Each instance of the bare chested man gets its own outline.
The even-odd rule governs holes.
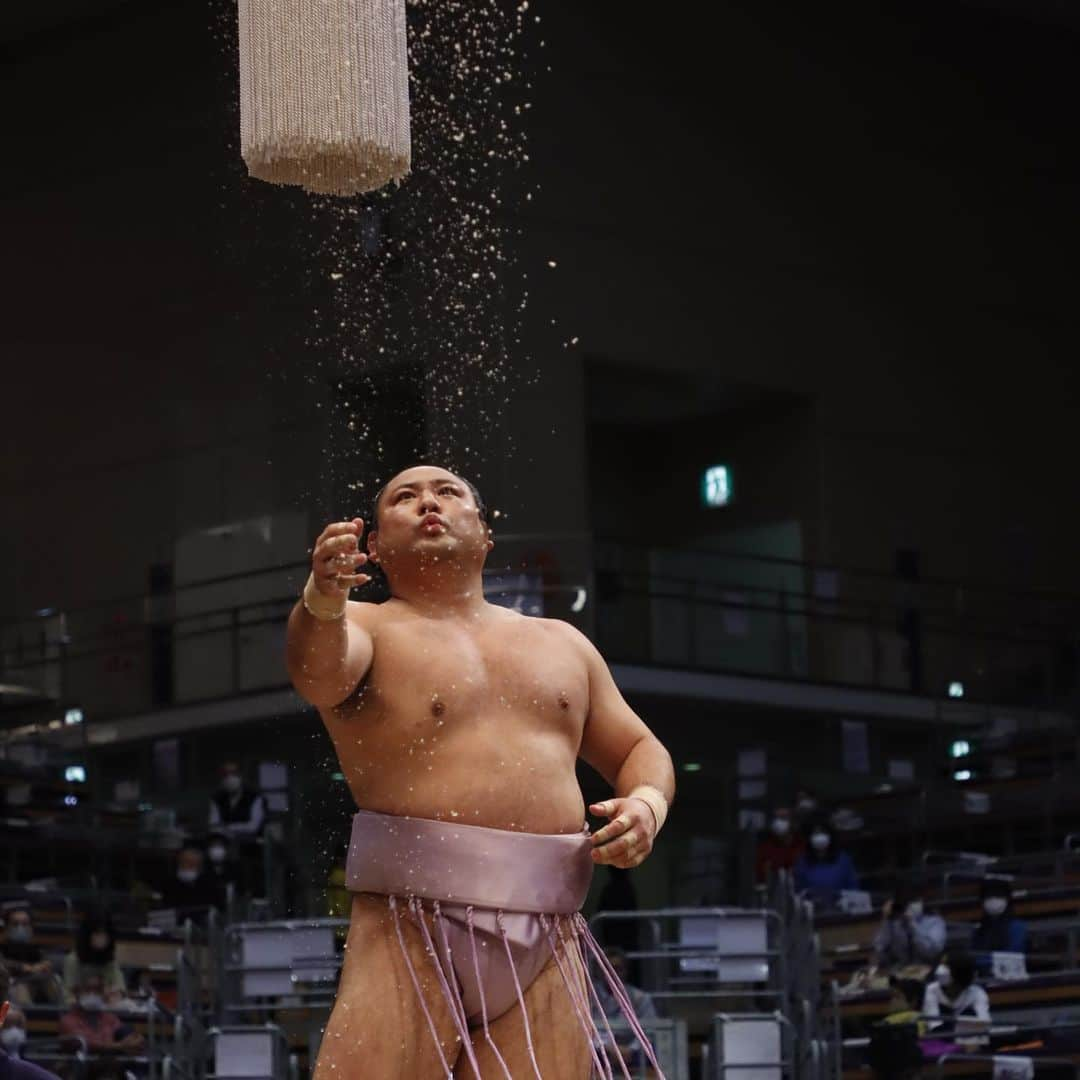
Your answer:
[[[315,1070],[315,1080],[434,1080],[438,1077],[585,1080],[595,1066],[606,1074],[589,1017],[590,989],[582,960],[593,948],[578,912],[594,863],[634,868],[648,856],[675,790],[671,756],[624,701],[599,653],[584,635],[563,621],[525,616],[484,601],[481,571],[493,542],[482,502],[472,485],[443,468],[419,465],[395,476],[378,495],[365,551],[361,551],[362,519],[328,525],[315,544],[309,582],[288,623],[288,665],[296,690],[319,709],[358,807],[349,854],[348,883],[354,893],[343,973]],[[580,755],[612,785],[615,796],[589,810],[612,820],[590,836],[574,767]],[[371,580],[361,569],[368,561],[382,566],[392,597],[382,604],[349,602],[348,591]]]

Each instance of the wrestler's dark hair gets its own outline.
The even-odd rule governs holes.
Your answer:
[[[426,462],[420,462],[399,470],[382,485],[376,494],[373,501],[371,515],[367,522],[367,534],[378,531],[378,517],[381,501],[391,481],[403,472],[413,468],[422,467],[431,467],[444,468],[467,486],[473,497],[477,507],[481,521],[490,528],[486,504],[475,485],[469,480],[453,470],[444,466],[434,466]]]

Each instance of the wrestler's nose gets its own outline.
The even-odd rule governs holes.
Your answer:
[[[428,513],[439,511],[439,503],[434,493],[428,493],[421,495],[418,504],[418,511],[422,517]]]

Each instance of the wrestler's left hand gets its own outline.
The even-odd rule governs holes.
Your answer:
[[[590,806],[590,813],[613,819],[592,836],[593,845],[592,858],[595,863],[607,864],[626,869],[638,867],[651,852],[657,829],[655,816],[648,803],[638,798],[615,798]]]

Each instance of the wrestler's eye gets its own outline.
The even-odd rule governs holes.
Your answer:
[[[439,489],[439,494],[447,493],[447,492],[453,495],[457,495],[457,490],[451,487],[447,486]]]

